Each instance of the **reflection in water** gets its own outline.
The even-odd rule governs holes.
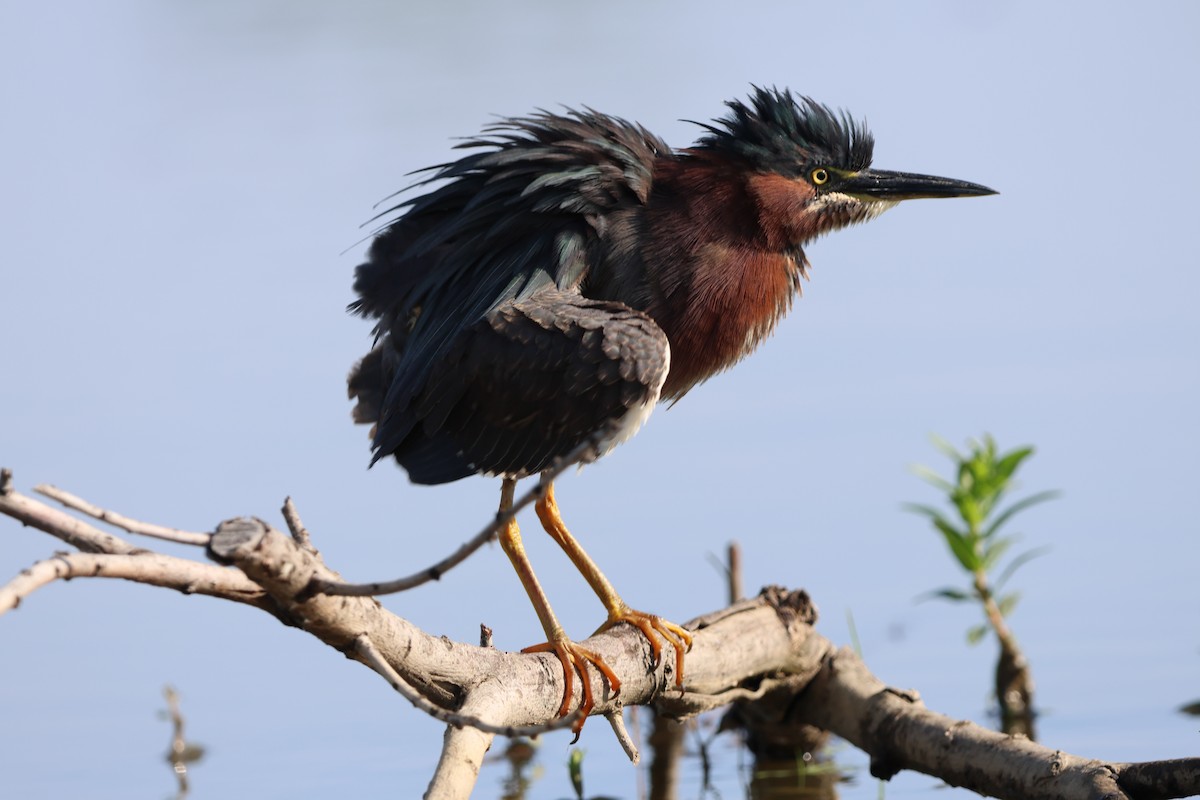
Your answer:
[[[187,742],[184,733],[184,720],[180,707],[178,693],[169,684],[163,689],[169,708],[161,715],[171,720],[173,729],[171,744],[166,758],[177,778],[177,787],[176,800],[185,800],[189,793],[188,766],[198,762],[203,758],[205,750],[202,745]]]
[[[842,766],[836,763],[826,748],[817,753],[803,752],[790,759],[776,760],[760,758],[756,760],[749,785],[749,797],[754,800],[836,800],[838,784],[849,780]]]
[[[492,761],[506,761],[509,766],[509,773],[502,781],[502,791],[501,800],[525,800],[527,791],[541,776],[543,771],[542,767],[534,764],[538,746],[534,740],[522,737],[508,740],[507,746],[503,752],[487,760]]]
[[[830,747],[828,734],[808,726],[779,726],[767,737],[761,727],[753,733],[744,728],[730,736],[728,717],[719,724],[716,715],[706,715],[677,725],[687,745],[671,749],[671,754],[658,752],[653,734],[643,749],[643,765],[673,759],[674,781],[650,780],[649,791],[635,779],[633,768],[629,772],[629,791],[622,798],[679,798],[696,797],[702,800],[738,800],[739,796],[755,800],[837,800],[839,785],[852,785],[861,767],[837,760],[848,749],[838,740]],[[514,739],[498,754],[486,760],[489,764],[508,763],[508,772],[501,779],[501,800],[523,800],[536,796],[548,796],[563,800],[568,790],[573,800],[615,800],[608,796],[586,794],[584,786],[586,774],[584,750],[573,747],[565,763],[550,765],[556,778],[549,796],[545,785],[536,792],[530,790],[546,775],[546,767],[538,762],[539,742],[528,739]],[[730,796],[727,780],[717,781],[716,775],[728,775],[739,772],[742,791]],[[570,790],[563,789],[557,778],[564,766],[570,778]],[[739,753],[751,754],[753,765],[738,767]],[[722,792],[716,788],[715,781],[727,786]],[[713,748],[718,741],[729,746]],[[593,765],[593,771],[604,767]]]
[[[509,773],[503,778],[501,800],[526,800],[530,788],[544,775],[544,767],[535,763],[538,752],[538,741],[526,738],[508,739],[508,745],[502,753],[486,760],[490,762],[505,761],[509,766]],[[566,764],[575,800],[616,800],[602,795],[584,796],[584,761],[585,751],[580,748],[572,748]]]
[[[737,731],[746,749],[753,757],[753,766],[749,769],[748,797],[754,800],[784,800],[804,798],[808,800],[836,800],[838,784],[849,782],[857,768],[838,762],[827,732],[792,719],[794,696],[789,688],[781,687],[756,701],[735,703],[722,719],[720,729]]]

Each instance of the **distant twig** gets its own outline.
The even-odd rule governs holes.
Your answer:
[[[281,512],[292,536],[299,546],[318,556],[319,552],[312,543],[310,535],[307,529],[302,523],[292,498],[290,496],[285,499]]]
[[[212,535],[206,533],[192,532],[139,521],[95,505],[77,496],[51,485],[40,484],[33,488],[34,492],[54,500],[64,506],[128,532],[183,544],[203,546],[207,544]]]
[[[542,473],[535,485],[513,503],[511,507],[498,513],[478,534],[458,548],[453,554],[434,565],[410,576],[389,581],[362,583],[347,583],[318,578],[313,580],[305,592],[304,597],[320,594],[343,596],[372,596],[402,592],[441,578],[447,571],[456,566],[494,537],[498,531],[528,505],[545,496],[554,480],[571,466],[587,459],[590,454],[594,453],[598,437],[593,435]]]
[[[740,544],[735,540],[729,542],[727,550],[729,588],[728,600],[731,605],[738,602],[744,598],[742,575],[742,568]]]
[[[12,472],[4,469],[0,499],[0,513],[13,518],[24,524],[49,534],[87,553],[129,554],[137,552],[137,548],[119,537],[101,530],[85,522],[30,497],[21,494],[12,489]]]
[[[636,744],[626,728],[622,709],[619,708],[604,714],[610,725],[618,741],[632,764],[637,765],[640,760],[640,754]]]

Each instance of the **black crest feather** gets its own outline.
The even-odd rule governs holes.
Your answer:
[[[844,112],[836,111],[807,97],[796,97],[787,89],[756,87],[748,103],[736,100],[726,102],[731,112],[711,125],[701,124],[708,132],[695,145],[695,149],[718,151],[745,159],[760,169],[788,175],[801,174],[812,166],[823,165],[856,171],[867,168],[872,161],[874,138],[863,123],[856,121]]]

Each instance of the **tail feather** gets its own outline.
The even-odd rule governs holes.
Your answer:
[[[376,347],[353,367],[348,378],[348,397],[358,401],[352,410],[352,417],[355,423],[362,424],[378,423],[388,382],[385,375],[382,347]]]

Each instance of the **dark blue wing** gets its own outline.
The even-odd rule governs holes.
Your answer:
[[[607,238],[619,212],[641,206],[649,194],[654,157],[668,151],[665,144],[638,126],[588,111],[507,120],[488,129],[489,137],[468,141],[459,147],[476,151],[434,169],[418,186],[446,182],[390,210],[400,215],[375,239],[367,261],[356,272],[354,311],[379,320],[377,330],[380,370],[364,364],[351,375],[351,392],[361,399],[356,418],[375,420],[375,459],[430,445],[417,428],[428,408],[415,402],[434,370],[468,328],[508,301],[521,301],[546,288],[575,292],[590,269],[607,257]],[[363,385],[372,381],[372,399],[364,404]]]

